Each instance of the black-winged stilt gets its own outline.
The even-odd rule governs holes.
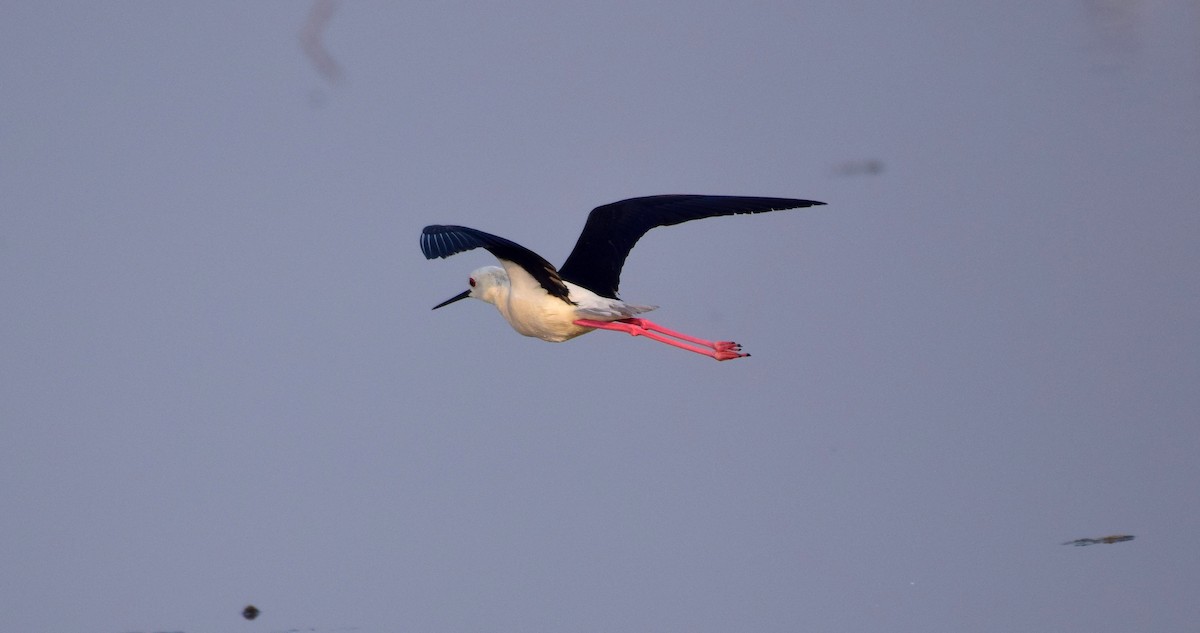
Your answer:
[[[443,258],[475,248],[485,248],[499,260],[503,267],[485,266],[470,273],[468,289],[433,308],[434,310],[470,296],[493,304],[518,333],[552,342],[562,342],[599,328],[642,336],[722,361],[747,356],[736,342],[711,342],[664,328],[637,315],[657,307],[624,303],[616,296],[622,267],[635,242],[650,229],[708,217],[765,212],[823,205],[817,201],[781,198],[692,195],[662,195],[629,199],[597,207],[591,212],[576,245],[562,267],[557,269],[537,254],[509,240],[465,226],[433,225],[423,228],[420,245],[426,259]]]

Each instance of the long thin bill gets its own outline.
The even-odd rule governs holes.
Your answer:
[[[469,289],[433,307],[434,310],[445,306],[468,297],[470,293]]]

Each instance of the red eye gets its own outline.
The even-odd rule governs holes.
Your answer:
[[[471,287],[475,287],[476,286],[476,282],[474,278],[469,278],[469,284]]]

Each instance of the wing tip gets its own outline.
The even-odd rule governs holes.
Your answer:
[[[454,231],[455,227],[443,225],[429,225],[424,228],[420,237],[420,247],[422,252],[427,259],[447,258],[462,251],[463,249],[456,249],[441,238],[445,235]]]
[[[822,201],[803,199],[787,199],[787,203],[796,206],[790,206],[779,210],[798,208],[805,208],[819,206],[823,206],[828,204]]]

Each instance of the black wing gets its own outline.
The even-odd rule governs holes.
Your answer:
[[[427,259],[446,258],[458,253],[483,247],[500,260],[512,262],[524,269],[550,294],[570,303],[569,292],[557,270],[547,261],[532,251],[510,240],[468,227],[449,225],[431,225],[423,229],[420,242],[421,250]]]
[[[621,270],[629,253],[641,236],[651,229],[709,217],[766,212],[820,205],[824,202],[794,199],[758,197],[691,195],[660,195],[629,199],[598,207],[591,212],[575,247],[559,271],[562,278],[606,297],[617,298]]]

